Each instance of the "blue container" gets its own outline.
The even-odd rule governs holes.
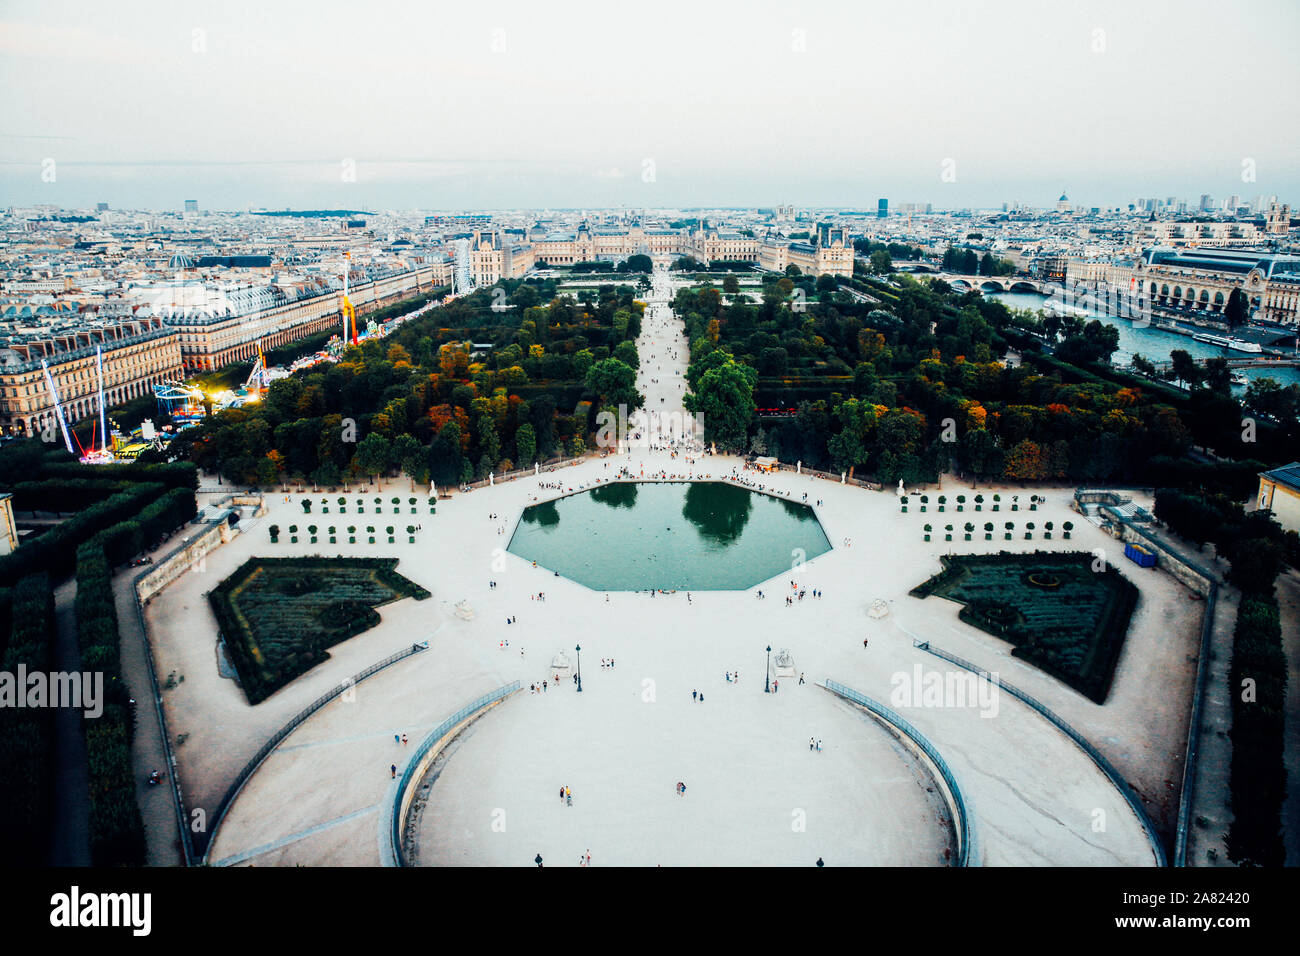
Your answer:
[[[1125,556],[1141,567],[1154,567],[1156,564],[1156,555],[1141,546],[1130,543],[1125,545]]]

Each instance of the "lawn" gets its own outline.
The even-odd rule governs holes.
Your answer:
[[[1139,590],[1109,565],[1094,571],[1094,555],[1082,552],[1017,554],[1003,552],[996,555],[962,555],[942,557],[944,570],[912,590],[914,596],[938,595],[963,604],[959,618],[1014,645],[1013,653],[1061,680],[1099,704],[1106,700]]]
[[[329,657],[327,649],[380,623],[376,607],[408,596],[422,601],[430,593],[396,572],[397,558],[300,558],[254,558],[247,561],[208,595],[228,651],[249,702],[255,705]]]

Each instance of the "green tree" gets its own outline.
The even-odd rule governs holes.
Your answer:
[[[536,433],[531,423],[524,423],[516,430],[515,441],[518,465],[525,467],[532,464],[536,458]]]
[[[372,431],[358,444],[355,458],[357,467],[362,474],[373,478],[378,482],[379,476],[388,469],[390,457],[390,443],[385,437]]]
[[[734,451],[743,450],[748,429],[757,408],[752,393],[757,380],[757,372],[752,367],[738,363],[728,355],[727,360],[703,373],[699,378],[697,387],[685,396],[685,405],[689,411],[702,417],[706,438],[727,450]]]
[[[643,399],[636,387],[636,371],[618,358],[609,358],[593,364],[584,377],[584,385],[598,396],[598,404],[601,409],[616,411],[620,405],[626,405],[629,412],[641,407]]]

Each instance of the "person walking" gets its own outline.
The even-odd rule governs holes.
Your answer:
[[[567,806],[572,806],[572,797],[571,790],[567,786],[565,789],[565,798]]]
[[[815,742],[814,738],[810,737],[809,747],[810,751],[814,750]]]
[[[805,683],[804,673],[801,671],[800,676],[798,683],[800,685],[804,685]]]
[[[390,773],[392,778],[395,779],[397,766],[393,763],[390,767]]]

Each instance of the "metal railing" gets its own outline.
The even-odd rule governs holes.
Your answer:
[[[393,803],[391,838],[397,866],[407,866],[402,836],[409,805],[406,799],[408,790],[416,781],[416,773],[432,749],[439,744],[453,728],[477,712],[499,701],[520,690],[521,682],[517,680],[506,684],[466,705],[440,723],[419,745],[408,761],[399,783]]]
[[[207,831],[202,857],[205,862],[224,817],[242,789],[261,764],[286,737],[322,707],[370,676],[408,657],[428,649],[429,645],[426,641],[411,646],[371,665],[350,678],[344,680],[319,697],[297,714],[266,742],[244,766],[223,796],[213,817],[212,825]]]
[[[1035,698],[1006,681],[999,675],[995,678],[987,671],[972,663],[933,646],[928,642],[913,638],[914,646],[971,672],[1005,690],[1041,714],[1075,743],[1114,784],[1136,815],[1160,867],[1168,866],[1165,848],[1140,798],[1116,768],[1084,737],[1062,718]]]
[[[973,829],[964,799],[954,773],[934,746],[906,720],[889,708],[851,688],[827,678],[823,683],[827,690],[868,710],[899,730],[924,752],[938,770],[951,796],[954,810],[954,826],[958,842],[958,851],[955,865],[961,867],[969,866],[973,836]]]
[[[494,482],[499,483],[511,481],[524,477],[536,476],[540,477],[557,469],[581,464],[590,459],[586,457],[578,457],[553,460],[547,463],[539,463],[539,470],[535,473],[532,468],[517,469],[509,472],[494,475],[492,479],[482,479],[459,486],[464,491],[475,490],[485,487],[491,486]]]

